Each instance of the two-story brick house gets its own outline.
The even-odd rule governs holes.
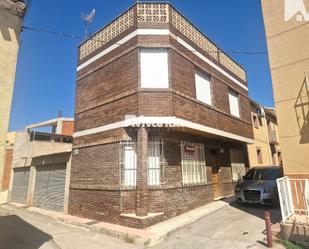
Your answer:
[[[184,212],[193,208],[233,193],[234,180],[248,167],[247,144],[253,142],[250,106],[245,71],[169,4],[149,3],[137,3],[132,7],[79,46],[73,156],[70,189],[69,210],[71,214],[133,227],[144,227]]]

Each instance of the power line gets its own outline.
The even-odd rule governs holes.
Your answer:
[[[68,38],[76,39],[80,40],[84,40],[84,37],[78,35],[66,33],[51,30],[40,28],[31,27],[27,26],[23,26],[21,30],[27,30],[36,32],[49,33],[47,34],[57,35],[61,37]],[[205,52],[210,53],[222,53],[240,55],[264,55],[268,54],[267,51],[222,51],[218,49],[219,50],[212,51],[208,50]],[[92,40],[96,42],[102,43],[103,46],[106,42],[106,41],[98,39],[92,37],[87,40]],[[130,44],[124,43],[117,43],[117,42],[113,44],[115,44],[120,46],[122,45],[126,45],[130,46]],[[196,50],[186,49],[182,51],[198,52],[200,52]]]

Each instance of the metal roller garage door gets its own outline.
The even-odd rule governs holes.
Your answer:
[[[33,203],[34,206],[46,209],[63,212],[64,206],[64,198],[65,186],[66,168],[66,164],[58,164],[56,165],[38,166],[37,169],[35,187]]]
[[[29,167],[27,168],[18,168],[14,169],[13,182],[12,188],[11,201],[21,203],[26,203],[27,198],[27,194],[29,179],[29,175],[30,169]]]

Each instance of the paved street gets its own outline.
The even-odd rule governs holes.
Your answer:
[[[5,207],[0,207],[0,249],[56,249],[78,249],[85,248],[89,249],[104,248],[141,248],[144,246],[126,243],[118,239],[103,234],[92,232],[73,226],[65,225],[45,216],[27,211],[21,208],[18,209]],[[164,248],[169,249],[190,248],[194,249],[205,248],[209,249],[222,248],[267,248],[262,244],[265,237],[263,233],[264,229],[264,222],[263,218],[264,207],[256,207],[233,204],[206,216],[193,224],[182,229],[170,235],[165,242],[154,247],[154,249]],[[280,219],[280,211],[277,209],[270,209],[274,223]]]
[[[136,248],[136,245],[126,243],[118,239],[99,233],[94,233],[78,227],[65,225],[56,221],[51,218],[35,213],[32,213],[21,208],[15,211],[13,210],[9,210],[0,206],[0,249],[82,249],[99,249],[108,248],[123,249]]]
[[[206,216],[193,224],[172,234],[165,243],[154,247],[157,249],[188,249],[186,248],[195,249],[217,249],[222,248],[229,249],[248,248],[252,249],[259,248],[266,248],[264,244],[264,239],[266,236],[264,235],[265,225],[263,218],[265,207],[261,206],[256,207],[232,203],[231,205]],[[269,210],[272,215],[272,222],[277,223],[281,217],[280,210],[276,208],[270,208]],[[280,248],[280,246],[276,244],[276,248]]]

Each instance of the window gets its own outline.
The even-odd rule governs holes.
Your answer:
[[[275,168],[263,169],[250,169],[244,177],[244,179],[249,180],[275,180],[278,178],[283,177],[283,169],[278,167],[273,167]]]
[[[136,147],[134,142],[130,141],[124,141],[122,144],[122,154],[123,176],[123,180],[122,182],[124,186],[135,186],[136,184]]]
[[[141,88],[169,88],[168,63],[168,53],[166,49],[141,49],[140,57],[141,73]]]
[[[229,93],[229,98],[230,112],[233,116],[240,117],[239,107],[238,94],[236,91],[232,90],[230,90]]]
[[[161,139],[157,137],[154,137],[148,144],[148,185],[159,185],[160,183],[160,176],[161,160],[163,153],[163,143]]]
[[[260,147],[257,147],[257,160],[259,164],[263,164],[262,152]]]
[[[253,114],[252,113],[252,118],[254,127],[257,129],[259,129],[259,121],[257,115]]]
[[[196,96],[197,100],[199,100],[207,104],[211,105],[211,91],[210,80],[210,76],[201,74],[202,73],[196,72],[195,75]]]
[[[232,173],[232,177],[233,181],[237,182],[238,180],[242,180],[243,177],[246,173],[244,161],[243,156],[243,154],[241,150],[232,149],[230,150],[230,154]]]
[[[203,144],[192,143],[186,142],[181,142],[181,154],[182,174],[182,178],[183,184],[193,184],[207,182],[206,170],[205,161],[204,147]]]

